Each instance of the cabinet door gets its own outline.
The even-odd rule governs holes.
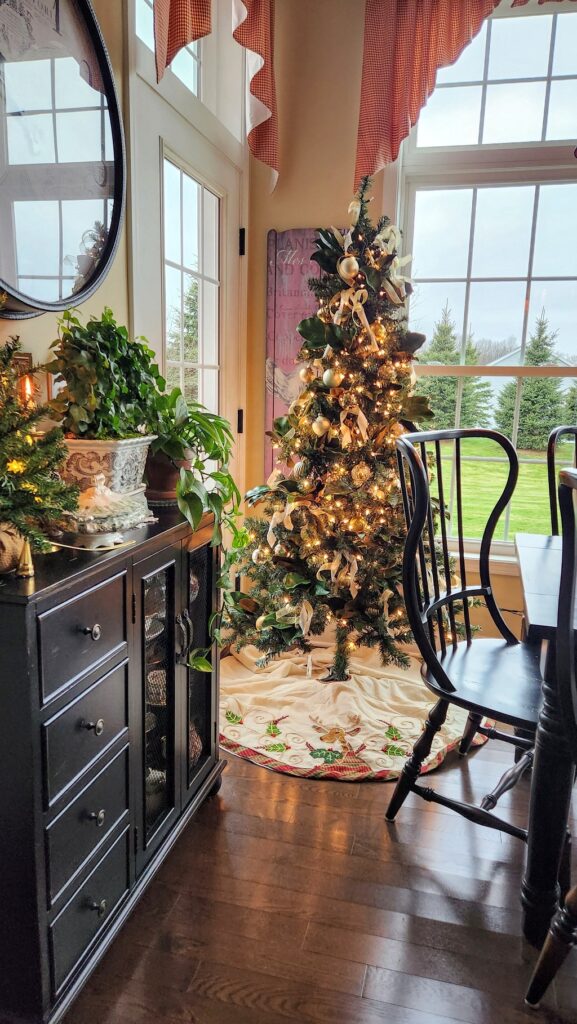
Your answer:
[[[182,786],[183,804],[190,800],[217,757],[216,731],[217,709],[217,654],[212,652],[213,673],[201,672],[190,668],[186,670],[184,722],[184,746],[182,762],[183,778]],[[188,551],[186,542],[183,546],[184,586],[184,609],[188,616],[189,641],[191,649],[208,647],[210,643],[209,632],[209,619],[216,605],[215,586],[216,568],[215,551],[206,544]]]
[[[136,670],[135,719],[139,724],[136,804],[137,808],[137,871],[141,870],[159,846],[178,814],[180,781],[176,767],[175,744],[178,711],[175,686],[176,648],[179,638],[175,636],[176,625],[175,618],[177,595],[180,591],[180,547],[164,549],[154,556],[134,565],[135,625],[134,661]]]

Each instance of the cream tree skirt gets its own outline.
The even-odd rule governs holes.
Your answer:
[[[351,681],[323,683],[320,678],[327,674],[332,658],[332,644],[320,641],[312,655],[312,678],[307,678],[307,656],[288,653],[264,669],[255,668],[260,652],[250,646],[221,661],[220,721],[221,745],[228,751],[277,771],[309,778],[337,779],[343,781],[397,778],[414,743],[422,731],[429,709],[436,701],[421,679],[420,661],[412,658],[410,669],[382,668],[377,651],[360,649],[351,660]],[[445,726],[436,737],[424,770],[429,771],[438,766],[460,741],[468,712],[450,705]]]

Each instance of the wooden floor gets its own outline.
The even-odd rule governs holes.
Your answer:
[[[543,1011],[526,1010],[522,1001],[530,969],[520,937],[519,893],[524,847],[519,840],[469,824],[452,813],[410,797],[393,827],[382,818],[393,787],[382,783],[347,784],[296,780],[273,773],[232,757],[219,796],[204,807],[176,845],[135,912],[68,1015],[64,1024],[265,1024],[438,1024],[450,1020],[479,1024],[535,1024],[577,1021],[577,959],[572,952]],[[461,763],[456,756],[429,778],[437,789],[458,797],[483,796],[511,759],[510,747],[493,742]],[[510,819],[524,824],[529,783],[525,781],[500,804]]]

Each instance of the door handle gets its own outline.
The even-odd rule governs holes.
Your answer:
[[[185,664],[187,659],[188,649],[188,627],[185,623],[183,615],[179,613],[176,617],[176,621],[177,631],[179,635],[180,643],[180,648],[177,648],[176,653],[176,659],[178,664]]]
[[[187,633],[186,660],[187,660],[193,645],[194,635],[194,626],[191,617],[187,608],[185,608],[183,612],[183,616],[186,627]]]

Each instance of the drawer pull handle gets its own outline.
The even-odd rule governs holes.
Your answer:
[[[106,813],[104,809],[101,809],[97,812],[93,811],[88,813],[88,819],[93,820],[98,828],[102,827],[105,821]]]
[[[105,915],[107,908],[107,901],[104,899],[100,901],[92,900],[88,901],[88,909],[92,910],[96,912],[99,918],[101,918]]]
[[[102,628],[99,623],[95,623],[92,627],[87,626],[82,628],[82,633],[87,636],[91,637],[93,641],[97,641],[101,638],[102,634]]]
[[[104,731],[104,721],[101,717],[94,722],[83,720],[81,723],[81,727],[89,731],[93,731],[96,736],[101,736]]]

